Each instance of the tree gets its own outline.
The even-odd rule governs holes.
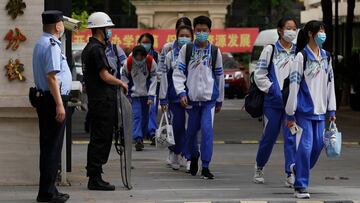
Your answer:
[[[359,79],[353,76],[357,73],[354,69],[359,67],[353,67],[352,51],[353,35],[352,33],[353,29],[352,30],[354,16],[355,2],[355,0],[348,0],[347,3],[347,15],[346,19],[345,38],[345,66],[346,70],[344,71],[346,75],[344,76],[345,78],[345,82],[343,92],[342,104],[346,105],[349,104],[350,90],[350,83],[354,83],[355,82]]]
[[[331,52],[333,51],[333,21],[332,5],[332,1],[328,0],[321,0],[321,4],[323,13],[323,21],[326,26],[326,29],[327,39],[324,45],[324,48],[327,50]]]

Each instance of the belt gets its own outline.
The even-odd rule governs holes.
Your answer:
[[[50,91],[42,91],[43,94],[40,96],[48,97],[52,97],[53,99],[53,97]],[[70,96],[68,95],[61,95],[62,101],[64,102],[68,102],[70,100]]]

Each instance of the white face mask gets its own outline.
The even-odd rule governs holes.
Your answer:
[[[290,43],[291,42],[294,40],[295,40],[297,32],[293,30],[284,30],[284,34],[283,39],[286,41]]]

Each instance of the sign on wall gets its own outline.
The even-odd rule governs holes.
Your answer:
[[[259,31],[258,28],[229,28],[227,29],[215,29],[211,32],[209,37],[209,41],[217,46],[224,52],[236,52],[247,53],[251,52],[255,41]],[[130,49],[134,47],[137,43],[139,36],[143,33],[148,32],[154,35],[155,42],[154,47],[156,50],[160,50],[165,43],[174,41],[176,38],[176,34],[174,30],[170,29],[156,29],[152,30],[132,29],[113,29],[113,37],[111,38],[111,42],[120,46],[124,49]],[[88,39],[91,35],[90,30],[86,30],[73,35],[73,44],[80,44],[87,43]]]

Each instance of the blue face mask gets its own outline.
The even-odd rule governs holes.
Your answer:
[[[151,44],[149,43],[142,43],[140,44],[144,47],[147,52],[149,52],[151,48]]]
[[[105,31],[105,41],[111,40],[110,39],[112,36],[112,31],[113,30],[109,29]]]
[[[207,41],[209,36],[209,33],[207,32],[196,32],[195,36],[196,34],[196,40],[201,43]]]
[[[322,32],[319,32],[314,39],[317,45],[321,48],[323,44],[326,40],[326,33]]]
[[[191,38],[185,37],[179,37],[177,41],[177,42],[180,48],[181,46],[182,48],[182,46],[191,42]]]
[[[65,32],[65,30],[64,30],[60,32],[60,38],[62,38],[64,36]]]

